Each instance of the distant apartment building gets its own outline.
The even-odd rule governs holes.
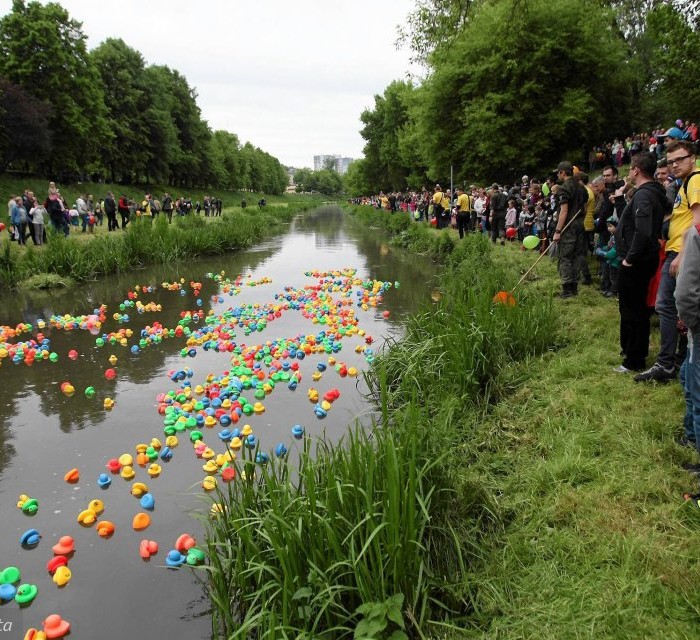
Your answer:
[[[339,155],[314,155],[314,171],[318,171],[327,167],[332,160],[333,162],[333,169],[342,176],[347,172],[350,165],[354,159],[347,157],[343,157]]]

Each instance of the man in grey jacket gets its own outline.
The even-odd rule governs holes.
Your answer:
[[[700,216],[694,215],[693,224],[685,234],[683,258],[676,285],[675,297],[679,317],[688,328],[688,346],[686,359],[681,368],[681,379],[683,383],[686,402],[686,413],[684,418],[685,436],[690,443],[694,443],[700,453],[700,361],[700,294]],[[700,471],[700,464],[685,468],[691,471]]]

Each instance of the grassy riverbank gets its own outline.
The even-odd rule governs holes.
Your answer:
[[[581,295],[574,300],[554,302],[557,321],[550,326],[549,341],[553,349],[501,368],[491,384],[498,401],[481,412],[469,431],[454,434],[463,440],[453,449],[455,472],[479,484],[490,499],[496,525],[491,535],[483,537],[479,560],[468,578],[473,610],[467,629],[450,637],[511,638],[694,638],[700,618],[700,542],[697,533],[700,522],[700,509],[682,501],[682,493],[697,487],[697,481],[678,465],[694,456],[674,443],[681,430],[683,403],[679,385],[641,386],[611,370],[619,361],[617,304],[600,296],[595,288],[581,287]],[[544,260],[524,288],[532,304],[547,304],[559,287],[554,263]],[[492,251],[492,262],[509,270],[513,284],[535,257],[511,245]],[[658,330],[652,331],[652,355],[657,349]],[[400,223],[382,220],[384,228]],[[454,232],[445,232],[457,243]]]
[[[81,234],[75,226],[70,236],[66,238],[50,230],[48,243],[37,248],[29,241],[25,248],[10,241],[6,232],[0,236],[0,290],[43,283],[47,286],[69,281],[82,281],[151,264],[185,260],[205,255],[214,255],[247,247],[257,242],[283,222],[290,220],[294,214],[320,204],[322,197],[293,197],[262,209],[252,206],[245,209],[225,210],[221,217],[209,218],[192,214],[183,218],[175,216],[171,225],[162,214],[154,221],[147,218],[135,219],[126,229],[108,233],[106,223],[94,234]]]

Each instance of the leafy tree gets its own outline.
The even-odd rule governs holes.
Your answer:
[[[400,154],[399,141],[402,131],[409,121],[409,106],[414,89],[413,84],[395,80],[385,90],[383,96],[375,95],[375,105],[373,110],[365,110],[360,118],[364,125],[360,132],[362,136],[367,142],[364,148],[366,175],[372,176],[372,190],[403,189],[406,185],[406,178],[409,172]]]
[[[312,171],[307,168],[303,168],[295,171],[293,178],[296,188],[297,192],[301,192],[310,191],[310,188],[308,186],[312,175]]]
[[[145,115],[151,104],[146,85],[145,66],[143,57],[139,52],[126,45],[123,40],[108,38],[89,54],[100,75],[102,86],[104,91],[108,125],[111,133],[110,139],[103,149],[102,156],[103,165],[109,169],[112,182],[144,174],[148,158],[144,150],[144,142],[158,125],[154,126],[153,114]]]
[[[367,163],[365,159],[357,159],[349,167],[347,172],[344,177],[344,184],[345,190],[351,197],[355,197],[372,194],[373,192],[371,179],[367,174]]]
[[[65,170],[78,172],[99,156],[99,151],[110,138],[100,77],[87,53],[86,38],[81,29],[81,23],[71,19],[67,11],[54,1],[44,5],[34,1],[27,4],[22,0],[13,0],[12,11],[0,20],[0,75],[21,86],[31,95],[52,107],[49,122],[52,138],[51,148],[43,164],[50,174]]]
[[[458,181],[469,175],[487,179],[512,179],[511,168],[522,168],[531,171],[549,168],[564,157],[579,161],[584,146],[628,129],[632,109],[631,72],[624,40],[612,26],[612,12],[606,9],[592,11],[586,0],[531,0],[515,14],[513,0],[481,5],[467,27],[454,43],[423,87],[419,122],[431,175],[446,175],[453,163]]]
[[[49,119],[51,115],[51,107],[28,93],[21,87],[0,77],[0,166],[3,171],[11,164],[22,161],[30,166],[35,166],[50,150],[50,140]]]

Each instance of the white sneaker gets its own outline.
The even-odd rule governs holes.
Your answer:
[[[613,368],[613,371],[620,374],[624,374],[631,373],[631,370],[627,368],[623,365],[619,365],[619,366]]]

